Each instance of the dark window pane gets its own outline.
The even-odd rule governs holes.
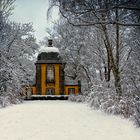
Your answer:
[[[55,95],[55,89],[53,88],[47,88],[46,94],[49,95]]]
[[[68,88],[68,94],[75,94],[75,88]]]

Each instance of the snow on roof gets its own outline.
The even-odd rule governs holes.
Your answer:
[[[44,47],[40,49],[40,52],[44,52],[48,53],[53,52],[59,53],[59,49],[55,47]]]

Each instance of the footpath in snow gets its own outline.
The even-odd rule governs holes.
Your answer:
[[[4,109],[0,109],[0,140],[140,140],[140,129],[136,129],[132,124],[133,123],[115,116],[107,115],[98,111],[94,111],[92,110],[84,104],[73,103],[68,101],[30,101],[19,105],[15,105],[8,107]]]

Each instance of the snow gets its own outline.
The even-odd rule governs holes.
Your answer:
[[[28,101],[22,104],[9,107],[0,110],[0,140],[140,140],[140,129],[134,127],[132,123],[127,120],[115,116],[107,115],[98,111],[92,110],[84,104],[80,103],[75,103],[67,101],[51,101],[45,100],[47,101]]]
[[[55,47],[44,47],[42,48],[41,48],[40,52],[47,52],[45,53],[55,52],[59,53],[59,49]]]

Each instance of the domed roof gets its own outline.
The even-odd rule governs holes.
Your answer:
[[[61,60],[61,58],[58,52],[41,52],[38,56],[37,60]]]
[[[52,40],[48,40],[48,47],[46,47],[40,50],[41,53],[39,54],[37,58],[37,62],[35,63],[62,63],[62,59],[60,55],[59,49],[55,47],[52,47]]]

